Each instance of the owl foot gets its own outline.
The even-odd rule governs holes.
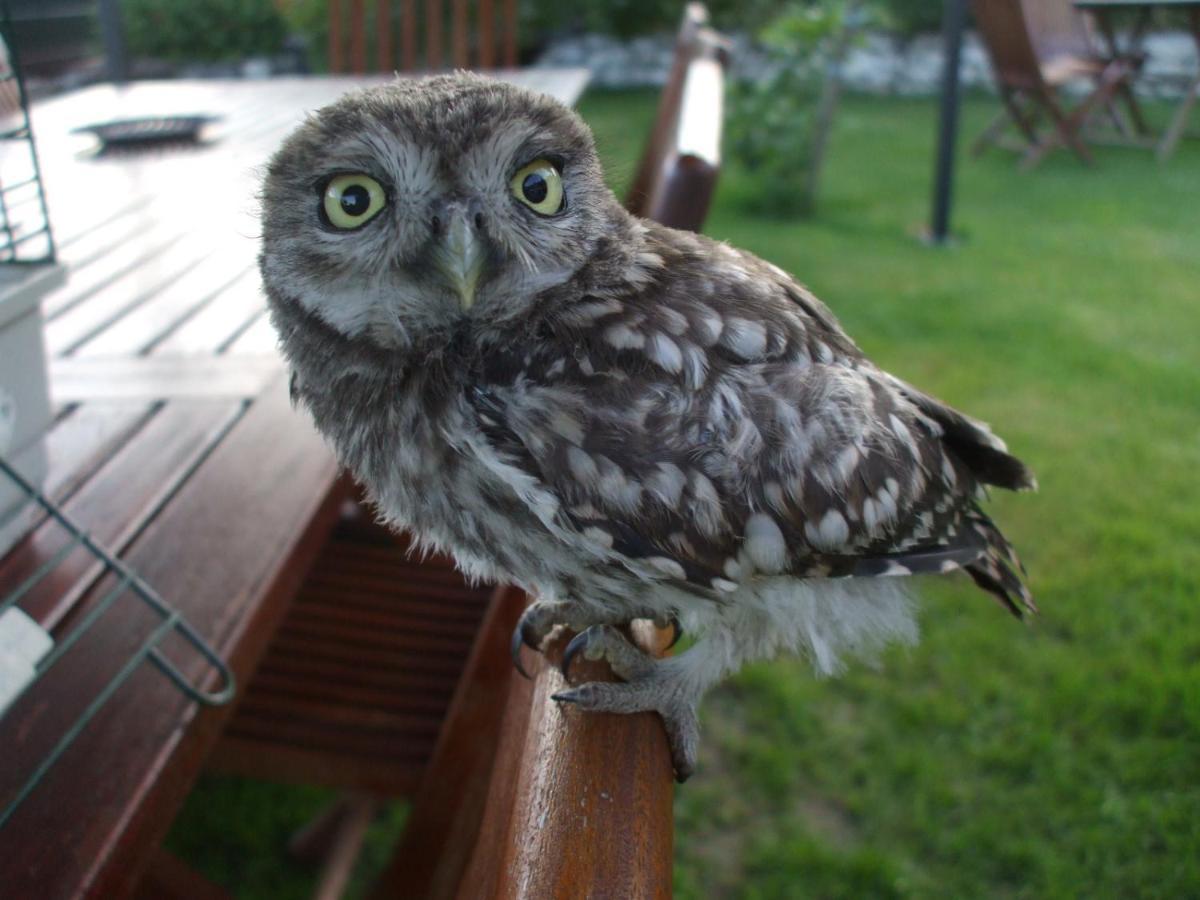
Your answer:
[[[513,632],[510,645],[510,652],[514,666],[526,679],[530,677],[521,660],[522,645],[540,653],[543,642],[552,630],[559,625],[565,625],[574,631],[586,633],[585,629],[598,623],[593,619],[580,615],[580,608],[570,603],[539,600],[531,604],[522,614]],[[675,645],[684,632],[675,616],[656,616],[648,612],[646,617],[653,620],[658,627],[664,628],[670,625],[674,631],[667,650]]]
[[[571,662],[580,652],[588,659],[605,659],[624,683],[591,682],[553,694],[552,699],[561,703],[570,703],[589,711],[624,713],[658,711],[666,729],[676,780],[683,783],[694,772],[699,740],[699,732],[696,711],[698,699],[675,674],[676,670],[637,648],[616,628],[610,625],[595,625],[574,637],[564,652],[562,666],[563,676],[568,676]]]

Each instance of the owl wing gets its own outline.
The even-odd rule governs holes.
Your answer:
[[[579,304],[559,316],[553,338],[517,360],[494,365],[474,388],[473,401],[481,427],[497,453],[554,493],[562,529],[629,568],[720,595],[759,575],[792,575],[797,577],[888,576],[963,569],[1015,613],[1032,606],[1015,552],[978,505],[983,483],[1027,487],[1033,478],[986,427],[882,371],[868,361],[821,304],[776,270],[758,270],[722,286],[704,292],[687,279],[686,265],[655,293]],[[745,298],[746,282],[756,286],[753,298]]]

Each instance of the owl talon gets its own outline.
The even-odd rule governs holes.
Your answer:
[[[569,674],[572,661],[581,650],[586,652],[589,642],[589,636],[594,629],[589,628],[573,637],[564,650],[560,666],[560,670],[564,678],[569,681]]]

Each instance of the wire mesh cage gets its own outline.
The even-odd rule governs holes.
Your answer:
[[[9,3],[5,0],[0,5],[0,263],[21,264],[54,262],[55,250],[28,109],[28,100],[18,60]]]
[[[60,545],[0,599],[0,732],[4,729],[6,715],[16,712],[40,682],[54,674],[56,664],[85,643],[94,626],[106,616],[141,617],[143,623],[136,648],[122,659],[110,661],[109,669],[69,699],[74,706],[65,729],[51,737],[27,772],[5,771],[0,778],[0,828],[5,824],[108,701],[147,663],[172,682],[188,698],[206,707],[226,704],[235,694],[235,680],[228,666],[190,624],[129,567],[97,543],[1,456],[0,482],[7,480],[39,508],[42,518],[34,527],[55,532],[48,544]],[[93,563],[85,581],[93,587],[74,599],[68,612],[56,617],[61,624],[51,633],[23,611],[23,602],[53,586],[53,574],[72,554],[84,554]],[[195,670],[199,661],[201,672],[189,680],[180,667]]]

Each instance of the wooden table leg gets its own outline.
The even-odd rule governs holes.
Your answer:
[[[1170,126],[1164,135],[1158,147],[1157,155],[1160,162],[1164,162],[1172,156],[1177,146],[1178,142],[1182,139],[1192,108],[1200,97],[1200,77],[1197,77],[1190,87],[1174,117]]]
[[[1164,162],[1171,157],[1183,136],[1192,108],[1200,97],[1200,76],[1196,77],[1188,90],[1158,148],[1158,160]],[[1190,15],[1193,36],[1196,42],[1198,53],[1200,53],[1200,8],[1191,8]]]

